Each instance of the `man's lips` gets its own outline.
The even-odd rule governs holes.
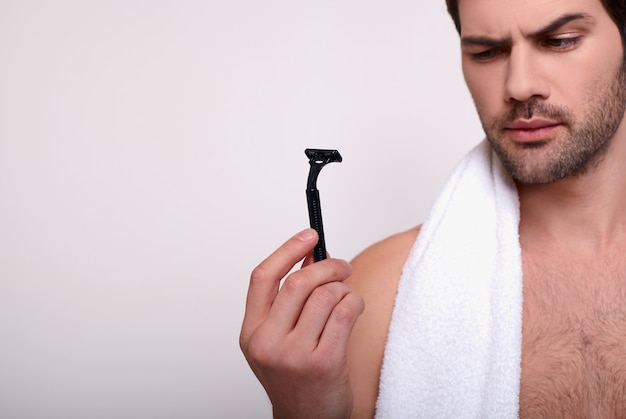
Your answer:
[[[532,120],[519,120],[505,126],[505,130],[512,136],[515,141],[520,142],[535,142],[544,141],[548,136],[554,135],[554,131],[563,124],[555,121],[540,119],[534,119]]]

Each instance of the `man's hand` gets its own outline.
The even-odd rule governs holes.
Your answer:
[[[240,340],[242,350],[250,366],[270,397],[276,418],[349,418],[352,410],[352,395],[347,362],[347,343],[357,318],[364,310],[363,300],[342,282],[351,274],[351,267],[346,261],[330,259],[311,264],[311,252],[317,241],[315,230],[307,229],[288,240],[252,272]],[[306,255],[303,268],[287,276],[281,288],[280,280]]]

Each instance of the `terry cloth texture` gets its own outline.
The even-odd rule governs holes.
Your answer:
[[[451,175],[424,225],[404,267],[398,289],[383,361],[376,415],[377,419],[424,418],[517,418],[519,409],[519,388],[521,368],[522,274],[521,254],[518,231],[519,223],[519,200],[515,184],[503,168],[487,142],[483,141],[464,157]]]

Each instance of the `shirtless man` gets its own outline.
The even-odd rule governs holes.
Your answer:
[[[518,186],[521,218],[519,228],[524,277],[520,417],[580,417],[607,418],[626,417],[626,179],[626,127],[623,122],[626,103],[625,44],[622,38],[626,8],[624,0],[448,0],[448,7],[461,36],[463,72],[488,139]],[[291,238],[252,272],[240,345],[250,365],[270,397],[276,418],[323,418],[374,417],[382,359],[398,281],[405,259],[419,232],[419,227],[384,240],[361,253],[351,264],[334,258],[311,265],[309,256],[317,240],[314,231],[308,229]],[[289,275],[279,290],[279,281],[304,257],[303,268]]]

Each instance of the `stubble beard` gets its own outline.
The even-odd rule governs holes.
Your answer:
[[[528,184],[544,184],[554,182],[569,176],[583,175],[599,165],[606,153],[613,137],[621,124],[626,108],[626,63],[619,66],[612,81],[588,92],[588,112],[578,121],[570,109],[545,102],[534,97],[524,102],[515,102],[509,110],[487,124],[481,116],[481,121],[488,140],[508,173],[519,183]],[[549,138],[542,142],[534,143],[514,143],[502,138],[505,132],[504,127],[521,118],[528,119],[539,117],[559,122],[568,131],[559,138]]]

